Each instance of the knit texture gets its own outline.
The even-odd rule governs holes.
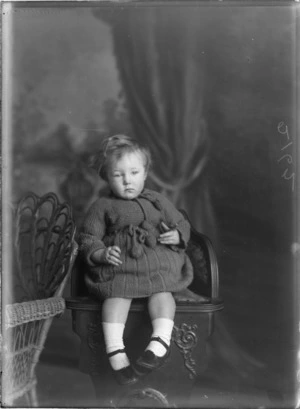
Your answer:
[[[84,220],[79,239],[80,251],[86,261],[88,268],[85,277],[86,284],[90,292],[102,300],[111,297],[135,298],[146,297],[158,292],[175,292],[183,290],[191,283],[193,276],[193,269],[190,261],[185,251],[190,235],[190,226],[188,222],[169,200],[160,194],[145,188],[138,198],[131,200],[126,200],[110,195],[98,199],[90,208]],[[91,259],[92,254],[96,251],[112,245],[120,246],[122,265],[117,267],[107,264],[95,264]],[[180,232],[181,243],[177,246],[162,245],[157,240],[158,236],[165,231],[160,227],[162,221],[171,228],[175,228]]]

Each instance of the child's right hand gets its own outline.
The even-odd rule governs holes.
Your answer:
[[[121,258],[120,260],[121,250],[118,246],[112,246],[106,248],[103,253],[103,262],[117,266],[121,265],[122,263]]]

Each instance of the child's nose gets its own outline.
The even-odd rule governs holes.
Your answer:
[[[126,173],[123,178],[123,182],[125,185],[129,183],[130,181],[130,175],[126,175]]]

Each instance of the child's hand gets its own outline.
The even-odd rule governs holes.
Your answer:
[[[180,244],[180,237],[179,233],[177,229],[172,229],[172,230],[163,222],[161,222],[161,225],[165,233],[160,234],[158,240],[161,244],[170,245],[176,245]]]
[[[112,247],[108,247],[104,250],[103,257],[103,262],[117,266],[121,265],[122,263],[121,258],[120,260],[121,250],[118,246],[110,246]]]

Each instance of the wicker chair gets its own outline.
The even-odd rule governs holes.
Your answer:
[[[65,301],[62,295],[77,253],[77,245],[74,239],[75,229],[70,207],[66,203],[60,204],[55,194],[51,193],[39,197],[33,193],[27,193],[17,205],[12,222],[12,235],[15,240],[12,251],[15,256],[11,262],[12,273],[7,277],[14,277],[6,286],[4,294],[3,372],[2,402],[10,407],[19,398],[26,398],[29,408],[38,406],[36,387],[37,381],[35,372],[53,317],[61,315],[65,309]]]

